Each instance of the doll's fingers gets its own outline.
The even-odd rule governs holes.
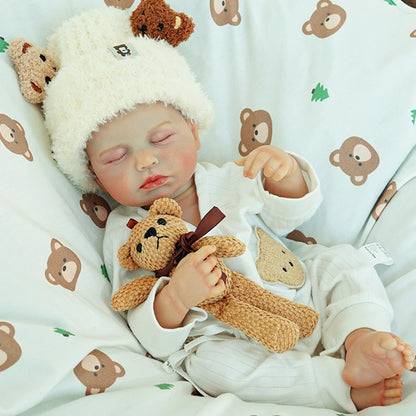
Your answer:
[[[212,287],[211,292],[211,296],[217,296],[224,292],[225,288],[225,284],[223,280],[221,278],[221,270],[220,272],[220,276],[215,285]]]
[[[254,179],[267,163],[270,157],[268,153],[262,152],[258,152],[254,153],[251,153],[248,157],[244,167],[244,176],[245,176],[251,179]]]
[[[198,269],[202,274],[207,275],[208,275],[213,272],[218,261],[217,257],[216,256],[211,254],[211,255],[206,258],[199,266]]]
[[[241,157],[243,158],[236,159],[235,158],[234,163],[239,166],[244,166],[246,159],[246,157]]]
[[[200,264],[205,261],[208,257],[216,251],[216,246],[214,245],[208,245],[202,247],[195,252],[190,254],[188,254],[188,256],[192,255],[194,263],[195,266]]]
[[[284,170],[280,161],[275,160],[271,160],[264,166],[263,171],[263,173],[266,178],[270,178],[274,180],[279,180],[282,176],[282,171]]]

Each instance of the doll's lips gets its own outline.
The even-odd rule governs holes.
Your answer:
[[[156,175],[154,176],[148,177],[145,181],[140,187],[140,189],[143,189],[148,190],[156,188],[164,184],[165,184],[169,177],[160,175]]]

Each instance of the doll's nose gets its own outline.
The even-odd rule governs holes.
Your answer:
[[[136,159],[136,169],[140,172],[141,172],[154,166],[158,164],[159,163],[157,158],[152,154],[146,151],[140,151],[137,156]]]

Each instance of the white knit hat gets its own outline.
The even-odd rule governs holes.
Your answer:
[[[43,103],[46,124],[51,138],[53,155],[59,167],[79,189],[85,192],[97,192],[99,188],[88,168],[88,159],[85,150],[87,142],[93,131],[97,131],[100,125],[125,111],[133,110],[137,104],[164,102],[181,112],[186,119],[194,120],[201,132],[207,129],[213,117],[213,106],[202,90],[185,60],[174,47],[164,41],[133,35],[129,19],[131,12],[110,7],[106,7],[102,9],[89,11],[68,20],[51,36],[47,49],[59,65],[59,70],[47,88],[47,95]]]

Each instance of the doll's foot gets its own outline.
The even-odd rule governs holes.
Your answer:
[[[360,410],[373,406],[386,406],[398,403],[402,398],[402,388],[403,384],[399,375],[391,378],[383,380],[376,384],[368,387],[360,388],[351,388],[351,397],[357,409]]]
[[[412,368],[415,357],[411,346],[404,343],[399,337],[387,332],[379,332],[363,329],[354,332],[348,336],[345,343],[346,352],[346,363],[342,375],[345,382],[352,387],[356,388],[369,387]]]

